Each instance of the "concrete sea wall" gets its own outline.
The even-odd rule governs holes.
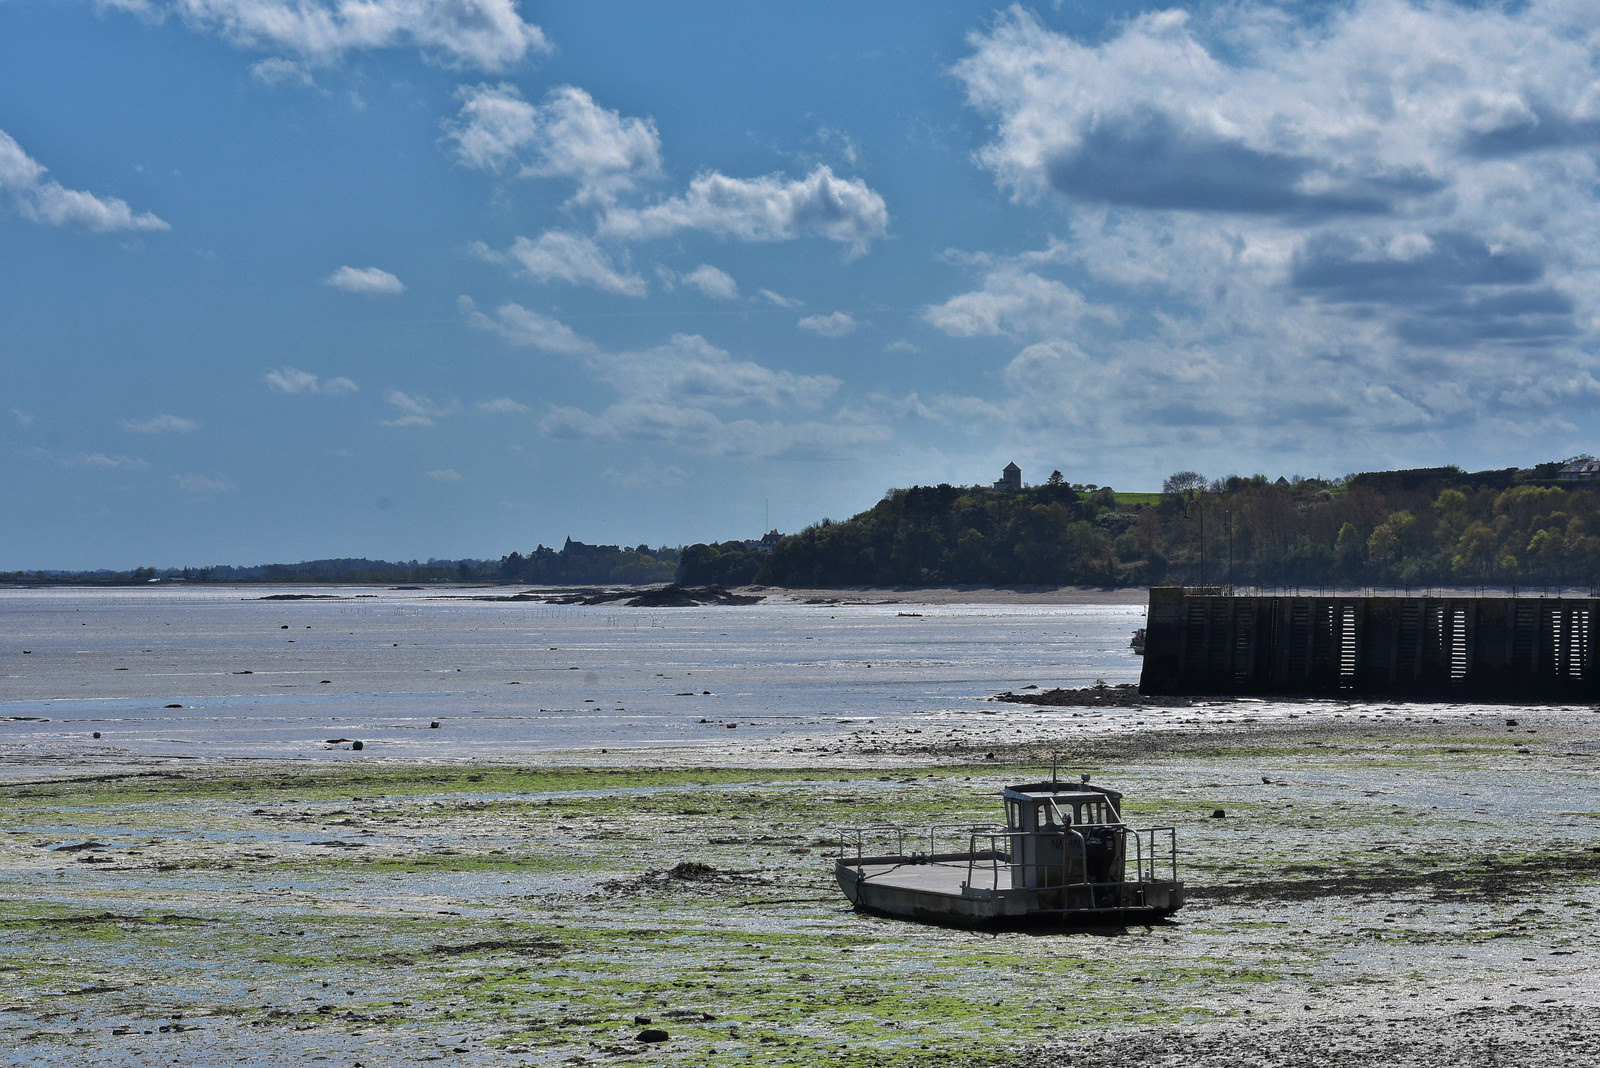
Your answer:
[[[1459,596],[1348,596],[1232,595],[1212,589],[1151,588],[1140,691],[1149,695],[1281,695],[1373,697],[1432,700],[1586,703],[1600,701],[1600,671],[1595,664],[1594,629],[1600,599],[1567,597]]]

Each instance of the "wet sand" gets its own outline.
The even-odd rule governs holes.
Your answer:
[[[756,742],[717,755],[659,750],[571,753],[555,764],[207,762],[0,784],[10,818],[0,849],[6,987],[0,1033],[17,1064],[354,1063],[578,1064],[638,1057],[650,1063],[1136,1065],[1161,1064],[1591,1064],[1592,1046],[1575,1045],[1600,1006],[1600,816],[1591,789],[1600,761],[1600,718],[1593,710],[1405,709],[1381,715],[1348,707],[1291,721],[1041,732],[1010,742],[838,735],[801,753]],[[994,822],[999,785],[1046,775],[1051,756],[1127,793],[1130,820],[1177,827],[1190,902],[1169,925],[1083,932],[976,934],[852,913],[832,885],[827,857],[842,825]],[[670,1033],[662,1045],[636,1041],[645,1025]]]
[[[366,756],[417,760],[526,759],[573,750],[644,746],[720,749],[752,739],[789,738],[796,747],[832,731],[840,719],[927,728],[927,721],[980,715],[990,695],[1014,684],[1071,685],[1136,678],[1139,662],[1127,644],[1142,615],[1134,605],[769,605],[652,609],[473,600],[457,591],[295,587],[265,594],[259,586],[0,592],[0,776],[44,763],[60,768],[108,767],[131,759],[347,759],[349,738],[364,741]]]
[[[1142,605],[1148,604],[1148,590],[1142,587],[1038,586],[996,587],[854,587],[815,589],[786,589],[753,586],[736,589],[737,593],[762,597],[769,603],[861,605],[882,604],[931,605]]]

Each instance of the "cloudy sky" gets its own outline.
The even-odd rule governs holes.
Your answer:
[[[330,555],[492,557],[541,542],[671,543],[755,535],[861,511],[894,485],[989,481],[1013,458],[1033,482],[1059,467],[1070,480],[1152,490],[1168,472],[1312,474],[1445,463],[1498,468],[1599,450],[1600,208],[1600,6],[1591,1],[1286,3],[798,4],[408,0],[0,0],[0,569],[264,562]]]

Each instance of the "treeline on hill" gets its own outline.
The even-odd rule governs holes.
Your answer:
[[[651,548],[644,544],[631,548],[608,545],[588,545],[569,538],[559,551],[540,545],[526,556],[513,552],[501,560],[495,578],[500,582],[546,585],[643,584],[672,581],[679,566],[679,550],[665,547]]]
[[[492,581],[498,571],[496,562],[472,559],[416,561],[388,561],[359,558],[335,558],[279,564],[169,568],[140,567],[125,571],[106,569],[86,571],[51,570],[0,572],[0,581],[23,583],[114,585],[146,584],[155,582],[280,583],[330,583],[351,584],[406,583],[450,581]]]
[[[1007,493],[984,487],[919,487],[892,491],[871,509],[844,522],[824,521],[777,543],[768,553],[741,542],[686,547],[676,580],[685,585],[746,582],[791,587],[954,584],[1001,585],[1220,583],[1271,585],[1600,584],[1600,501],[1587,483],[1559,481],[1560,462],[1531,468],[1467,473],[1456,467],[1365,473],[1336,480],[1270,480],[1262,475],[1208,481],[1192,471],[1169,477],[1161,494],[1130,494],[1060,482]]]
[[[14,583],[124,585],[158,582],[400,584],[439,582],[525,583],[547,585],[646,584],[672,581],[679,562],[678,549],[583,544],[569,538],[559,551],[540,545],[527,556],[514,552],[497,561],[472,559],[395,562],[357,558],[327,559],[288,564],[170,568],[141,567],[126,571],[20,571],[0,574],[0,580]]]

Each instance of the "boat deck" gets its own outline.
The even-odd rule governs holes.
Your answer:
[[[1012,872],[1009,864],[1001,864],[997,872],[987,861],[969,867],[966,861],[955,862],[931,862],[867,863],[853,865],[861,874],[862,880],[876,884],[931,893],[962,896],[962,884],[970,880],[973,887],[987,890],[1012,890]]]

